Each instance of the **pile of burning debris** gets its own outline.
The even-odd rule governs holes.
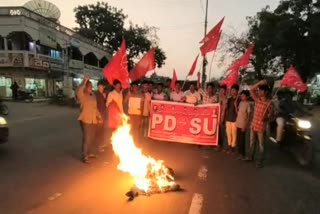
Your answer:
[[[183,191],[183,189],[179,185],[174,182],[174,172],[172,168],[167,167],[163,167],[158,171],[152,170],[153,167],[149,163],[148,168],[146,180],[147,178],[150,182],[150,185],[148,190],[147,191],[139,188],[136,185],[131,188],[130,191],[126,193],[126,197],[127,196],[129,201],[131,201],[136,197],[140,195],[151,196],[149,195],[155,194],[171,192],[179,191]],[[159,176],[162,177],[163,175],[166,176],[164,179],[168,180],[166,181],[167,185],[159,187],[158,180],[159,182]]]
[[[118,157],[120,162],[117,167],[121,171],[129,173],[132,177],[134,181],[134,187],[126,194],[129,198],[129,200],[132,200],[139,195],[148,195],[167,192],[172,191],[180,191],[182,190],[179,185],[174,182],[174,171],[170,168],[164,165],[163,161],[159,160],[155,160],[154,158],[144,155],[141,150],[135,144],[132,136],[130,132],[131,127],[128,123],[128,119],[126,115],[123,115],[123,123],[113,134],[111,139],[112,145],[113,150]]]

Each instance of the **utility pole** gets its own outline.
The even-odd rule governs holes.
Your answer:
[[[202,85],[203,89],[205,87],[205,83],[207,78],[206,71],[207,62],[206,55],[204,55],[203,60],[203,64],[202,79]],[[206,0],[206,7],[205,18],[205,22],[204,37],[205,37],[207,33],[208,17],[208,0]]]

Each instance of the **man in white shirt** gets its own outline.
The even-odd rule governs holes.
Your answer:
[[[201,100],[201,96],[200,95],[195,89],[195,84],[193,83],[191,83],[189,89],[190,90],[185,91],[183,99],[186,103],[195,104],[196,104]]]
[[[157,89],[155,93],[153,95],[153,99],[156,100],[164,100],[162,101],[168,100],[166,95],[163,91],[163,87],[164,87],[162,83],[159,83],[157,87]]]
[[[170,100],[176,102],[180,102],[184,101],[182,99],[184,95],[182,91],[181,90],[181,86],[179,82],[176,82],[175,85],[175,90],[171,92],[170,96]]]

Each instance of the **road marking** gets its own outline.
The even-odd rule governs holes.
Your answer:
[[[193,196],[190,208],[188,213],[191,214],[200,214],[201,212],[202,207],[203,203],[203,198],[202,194],[195,193]]]
[[[52,201],[56,199],[62,195],[61,193],[56,193],[54,194],[47,199],[51,201]]]
[[[208,170],[207,167],[203,166],[201,166],[198,172],[198,176],[200,180],[206,180],[207,178],[207,174]]]

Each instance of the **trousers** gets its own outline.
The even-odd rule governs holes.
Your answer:
[[[236,143],[237,139],[236,140],[237,134],[237,129],[236,124],[235,122],[231,122],[227,121],[226,124],[226,132],[227,136],[228,146],[234,148],[236,147]]]
[[[97,126],[97,124],[89,124],[81,122],[80,123],[83,137],[82,138],[82,155],[84,158],[88,156],[93,150],[93,148],[95,141]]]

